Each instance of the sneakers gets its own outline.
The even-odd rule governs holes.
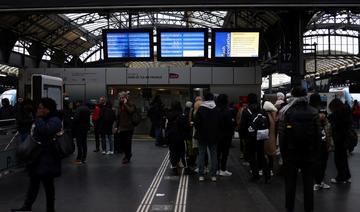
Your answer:
[[[342,181],[338,181],[337,179],[333,178],[329,180],[331,181],[330,182],[334,184],[347,184],[351,183],[351,179],[346,180]]]
[[[75,159],[74,164],[79,165],[83,164],[82,163],[80,160],[76,160]]]
[[[330,189],[331,187],[327,184],[323,182],[320,184],[314,184],[314,188],[313,186],[314,191],[316,191],[322,189]]]
[[[102,154],[107,154],[106,151],[102,151]]]
[[[319,190],[321,185],[319,184],[314,184],[313,189],[315,191]]]
[[[201,182],[205,180],[205,177],[203,176],[199,176],[199,181]]]
[[[130,163],[130,160],[128,159],[123,159],[122,162],[122,164],[126,164]]]
[[[243,162],[242,165],[245,166],[250,166],[250,163],[248,162]]]
[[[274,175],[274,174],[273,170],[270,170],[270,176],[273,177]]]
[[[226,170],[224,171],[220,170],[219,173],[220,176],[224,176],[225,177],[233,175],[231,174],[233,173]]]
[[[113,155],[114,153],[114,151],[110,151],[110,155]]]
[[[323,189],[329,189],[332,187],[327,184],[323,182],[320,184],[320,187]]]
[[[216,182],[217,180],[216,176],[212,176],[211,179],[212,182]]]

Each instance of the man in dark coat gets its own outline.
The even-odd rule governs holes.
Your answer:
[[[204,101],[201,105],[195,116],[194,122],[196,130],[198,131],[199,141],[199,158],[198,162],[199,170],[199,181],[204,181],[204,172],[205,156],[208,148],[210,152],[211,166],[211,180],[216,182],[217,160],[217,143],[219,139],[220,120],[220,116],[219,112],[216,108],[216,105],[214,101],[214,96],[211,92],[204,95]]]
[[[87,151],[87,135],[90,128],[90,115],[91,113],[89,109],[86,105],[85,106],[81,100],[76,103],[77,107],[74,117],[73,126],[74,130],[73,131],[75,135],[74,136],[76,139],[78,149],[78,153],[77,158],[75,162],[77,164],[81,164],[86,163]]]
[[[18,105],[18,109],[16,113],[16,119],[17,129],[20,135],[21,139],[21,141],[24,141],[30,133],[31,129],[34,119],[33,108],[33,104],[31,100],[27,99]]]
[[[286,204],[286,208],[287,212],[293,212],[295,202],[296,186],[298,171],[300,169],[302,174],[304,189],[304,206],[305,212],[312,212],[314,209],[313,195],[314,175],[314,170],[320,149],[321,143],[321,132],[319,116],[317,110],[309,105],[306,90],[300,87],[295,87],[291,92],[293,100],[280,111],[279,136],[279,140],[280,148],[284,164],[285,176]]]

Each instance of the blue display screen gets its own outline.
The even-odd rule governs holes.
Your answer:
[[[200,57],[205,57],[205,32],[160,32],[161,40],[160,49],[161,47],[161,57],[195,57],[193,58]]]
[[[142,58],[151,57],[150,52],[150,34],[147,32],[110,32],[106,34],[107,42],[107,52],[108,58]]]
[[[215,32],[215,57],[221,57],[225,58],[227,57],[231,58],[232,57],[258,57],[259,51],[259,32]]]

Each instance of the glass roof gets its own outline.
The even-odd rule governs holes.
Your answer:
[[[221,28],[223,25],[227,11],[160,11],[158,12],[140,12],[136,13],[118,12],[102,14],[96,13],[74,13],[64,14],[71,22],[77,24],[82,29],[91,35],[97,38],[99,44],[101,41],[102,30],[108,28],[112,29],[129,28],[151,28],[163,27],[192,28]],[[79,56],[85,62],[90,62],[98,60],[103,57],[100,52],[101,45],[95,45],[86,52]]]
[[[162,11],[158,12],[142,12],[130,14],[126,12],[118,12],[106,14],[92,13],[75,13],[63,14],[73,22],[77,24],[89,32],[96,36],[101,35],[101,30],[108,28],[129,28],[130,18],[131,15],[131,26],[136,28],[143,27],[156,27],[160,25],[166,25],[169,27],[177,27],[202,28],[206,27],[211,28],[218,28],[222,27],[227,11]]]

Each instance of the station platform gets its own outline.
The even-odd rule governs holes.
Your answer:
[[[284,206],[285,201],[283,180],[281,176],[274,176],[270,184],[253,183],[249,181],[248,167],[243,166],[239,154],[238,140],[234,140],[228,163],[228,169],[234,173],[231,177],[219,177],[217,182],[212,182],[208,179],[199,183],[197,175],[174,175],[169,166],[168,149],[156,147],[151,139],[134,139],[133,144],[133,157],[131,163],[124,165],[121,162],[123,155],[104,155],[92,152],[94,140],[90,138],[87,164],[79,165],[72,163],[75,156],[70,157],[63,161],[63,173],[61,177],[56,179],[56,208],[58,212],[73,212],[77,211],[92,212],[136,212],[155,211],[194,212],[230,212],[234,211],[255,212],[278,212],[285,211]],[[360,152],[358,147],[349,159],[352,176],[352,183],[348,185],[334,185],[328,190],[322,190],[315,192],[315,211],[335,212],[339,211],[350,212],[358,212],[360,207],[359,197],[360,193]],[[0,179],[0,211],[5,212],[22,205],[28,184],[27,174],[22,169],[18,170]],[[38,212],[45,211],[45,195],[41,187],[38,198],[33,206],[33,211]],[[296,211],[303,211],[302,188],[300,180],[296,198]],[[328,167],[327,179],[335,175],[334,161],[330,156]]]

